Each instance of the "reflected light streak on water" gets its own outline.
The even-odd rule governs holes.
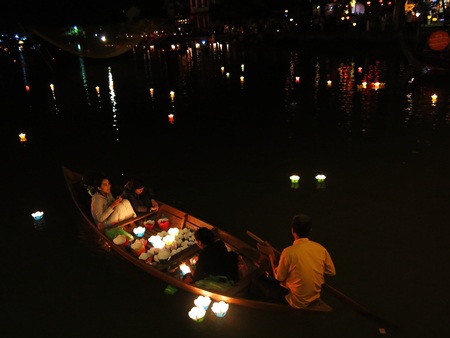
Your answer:
[[[50,90],[51,88],[53,102],[54,104],[55,114],[59,114],[59,109],[57,105],[56,100],[54,84],[52,82],[50,85]]]
[[[83,84],[83,85],[86,95],[87,104],[90,106],[91,104],[90,97],[87,80],[86,73],[84,58],[81,55],[79,58],[80,70],[80,72]]]
[[[339,105],[342,111],[346,117],[346,119],[342,124],[346,130],[351,131],[354,126],[354,121],[352,116],[354,105],[353,98],[355,94],[355,83],[354,74],[355,64],[353,60],[346,63],[341,63],[338,69],[339,77]]]
[[[111,68],[112,67],[108,67],[108,77],[110,93],[110,99],[112,108],[113,118],[113,122],[112,127],[117,131],[118,134],[119,129],[118,127],[117,112],[117,103],[115,97],[116,97],[114,87],[114,83]],[[119,141],[119,135],[117,134],[117,136],[116,140]]]

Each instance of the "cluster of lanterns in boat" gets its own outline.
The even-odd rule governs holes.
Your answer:
[[[196,322],[203,322],[207,311],[211,303],[210,297],[206,296],[200,296],[194,300],[194,306],[188,313],[189,317]],[[229,308],[229,304],[223,301],[214,302],[211,307],[212,312],[218,317],[224,317],[227,313]]]
[[[148,240],[152,246],[148,251],[145,251],[140,254],[139,259],[145,261],[150,264],[157,264],[166,261],[172,256],[195,244],[194,231],[187,228],[181,229],[175,228],[171,228],[166,231],[162,231],[149,237]],[[138,227],[139,231],[145,231],[145,227],[143,230]],[[138,232],[134,233],[139,237]]]

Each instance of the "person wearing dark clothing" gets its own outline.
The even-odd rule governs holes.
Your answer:
[[[238,256],[235,252],[229,251],[222,240],[215,240],[213,232],[206,228],[199,228],[194,234],[198,245],[202,250],[198,257],[194,273],[192,277],[195,282],[211,275],[214,276],[225,276],[230,280],[237,282],[238,280],[238,265],[237,267]]]
[[[151,189],[147,188],[142,180],[137,179],[133,179],[128,181],[125,185],[122,195],[122,197],[129,200],[133,208],[136,213],[143,213],[152,211],[156,211],[160,208]]]

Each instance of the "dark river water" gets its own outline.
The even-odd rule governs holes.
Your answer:
[[[355,44],[330,48],[299,42],[292,44],[263,43],[195,45],[185,54],[164,54],[147,46],[113,59],[88,59],[47,48],[2,54],[0,76],[2,165],[3,169],[3,231],[1,293],[3,337],[130,337],[134,336],[243,337],[297,336],[302,337],[377,337],[385,330],[390,337],[448,337],[449,235],[448,204],[449,200],[450,88],[446,76],[415,75],[395,45],[362,46]],[[245,232],[250,230],[280,249],[292,242],[288,223],[297,212],[311,215],[314,224],[312,239],[326,246],[334,261],[338,274],[326,281],[371,311],[377,319],[362,316],[324,291],[322,296],[335,310],[329,314],[292,316],[231,306],[226,318],[207,317],[203,323],[194,323],[187,315],[196,296],[179,291],[171,297],[164,294],[165,285],[98,246],[70,198],[61,171],[62,165],[81,172],[99,170],[108,174],[117,188],[132,176],[144,178],[161,200],[254,244]],[[45,227],[35,229],[31,212],[44,211]],[[300,175],[298,187],[291,187],[290,175]],[[325,186],[318,186],[315,176],[326,175]],[[18,134],[26,133],[27,142],[21,144]]]

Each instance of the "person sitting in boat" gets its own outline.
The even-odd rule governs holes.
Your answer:
[[[122,234],[132,240],[133,236],[127,232],[121,227],[114,227],[115,224],[119,222],[132,217],[137,217],[129,201],[118,195],[116,199],[111,192],[111,185],[109,180],[105,175],[100,175],[94,179],[94,186],[96,190],[92,196],[91,205],[91,213],[94,220],[97,224],[99,230],[105,231],[105,234],[112,240],[120,234]]]
[[[123,190],[122,197],[129,200],[133,208],[136,213],[144,213],[152,211],[156,211],[160,208],[151,189],[147,188],[142,180],[138,179],[133,179],[128,181],[125,185]]]
[[[313,241],[309,240],[311,229],[311,221],[309,216],[301,214],[295,216],[291,223],[291,231],[294,238],[293,244],[283,250],[278,261],[276,257],[275,249],[267,242],[263,244],[258,243],[258,249],[269,257],[271,264],[273,276],[276,280],[269,278],[265,278],[258,280],[258,287],[260,292],[267,297],[276,300],[287,301],[292,308],[304,308],[320,298],[321,287],[324,283],[324,275],[328,275],[332,276],[336,274],[335,267],[333,262],[327,250],[321,245]]]
[[[199,281],[209,276],[223,276],[227,277],[229,281],[238,282],[238,256],[235,252],[229,251],[222,240],[215,240],[214,234],[209,228],[199,228],[194,234],[197,244],[201,250],[196,263],[195,269],[193,274],[185,278],[185,282]]]

